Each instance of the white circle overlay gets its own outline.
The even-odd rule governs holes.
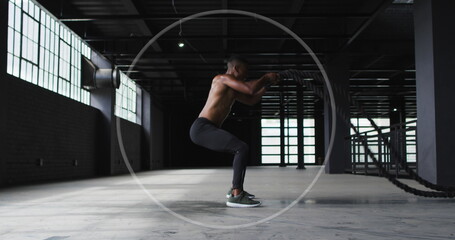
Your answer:
[[[330,159],[333,146],[336,127],[336,117],[332,117],[332,126],[329,144],[324,162],[312,181],[305,190],[301,193],[299,197],[292,202],[286,207],[275,213],[269,216],[253,222],[235,225],[217,225],[204,223],[191,219],[173,211],[164,205],[149,192],[141,182],[135,173],[130,164],[124,147],[121,130],[120,120],[117,116],[116,121],[116,126],[117,138],[121,154],[125,164],[132,177],[138,185],[155,204],[170,214],[184,221],[203,227],[215,229],[235,229],[251,227],[260,224],[267,222],[281,215],[286,212],[298,203],[313,187],[321,175],[325,165],[326,160]],[[336,116],[336,108],[333,91],[327,74],[320,61],[311,49],[300,37],[287,27],[276,21],[265,16],[252,12],[240,10],[228,9],[220,9],[201,12],[189,16],[176,21],[160,31],[144,46],[135,58],[128,70],[128,75],[135,66],[135,65],[149,47],[164,34],[176,26],[187,21],[201,17],[212,15],[230,14],[247,16],[267,22],[281,29],[295,39],[308,52],[315,62],[323,76],[326,88],[329,95],[332,116]]]

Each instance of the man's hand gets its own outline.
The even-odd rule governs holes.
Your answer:
[[[276,73],[267,73],[261,78],[264,78],[266,81],[266,83],[264,87],[267,91],[272,85],[275,85],[279,83],[280,79],[278,74]]]
[[[279,83],[280,80],[278,74],[276,73],[269,73],[265,74],[265,75],[268,80],[268,84],[269,83],[268,85],[275,85]]]

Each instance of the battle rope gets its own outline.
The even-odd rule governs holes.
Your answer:
[[[361,142],[366,152],[380,171],[380,173],[396,186],[405,191],[419,196],[428,197],[453,198],[455,197],[455,188],[451,187],[437,185],[427,181],[416,174],[403,159],[403,158],[383,134],[381,130],[377,125],[365,111],[360,103],[351,98],[347,91],[332,85],[335,92],[349,100],[350,104],[356,107],[363,116],[367,118],[386,146],[398,161],[401,166],[414,180],[428,188],[432,189],[437,191],[430,191],[420,190],[409,186],[398,180],[396,176],[390,174],[382,164],[381,162],[377,160],[374,154],[370,149],[366,141],[360,134],[354,125],[351,123],[349,114],[342,108],[336,107],[336,112],[355,132],[358,139],[363,139]],[[320,74],[290,69],[278,73],[282,80],[295,80],[300,84],[305,86],[312,91],[319,97],[328,102],[328,97],[320,86],[324,86],[324,82]],[[323,84],[319,86],[315,83]]]

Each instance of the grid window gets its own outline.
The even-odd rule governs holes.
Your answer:
[[[115,111],[115,115],[122,118],[135,123],[137,122],[136,113],[137,89],[135,82],[129,78],[126,74],[120,72],[120,87],[116,91]]]
[[[80,40],[76,35],[62,24],[53,16],[43,9],[32,0],[9,0],[8,19],[8,40],[7,63],[7,73],[42,87],[86,104],[90,104],[90,93],[80,87],[80,80],[81,70],[80,66],[81,54],[89,58],[91,53],[87,45]]]
[[[22,4],[21,1],[9,1],[8,18],[8,35],[7,66],[7,72],[12,75],[19,77],[20,71],[21,42],[22,22],[22,13],[21,8]]]
[[[261,121],[262,131],[262,164],[280,164],[280,119],[262,119]],[[285,131],[285,160],[287,164],[297,164],[298,158],[297,119],[286,119],[284,123]],[[315,147],[314,124],[314,119],[304,119],[303,125],[304,147],[303,145],[304,159],[304,164],[315,164]]]
[[[315,124],[314,119],[304,119],[303,129],[304,129],[304,158],[304,163],[307,164],[314,164],[316,163],[315,150]]]
[[[409,163],[415,163],[417,160],[417,146],[416,129],[412,129],[414,130],[406,131],[406,161]],[[413,122],[406,125],[407,128],[412,127],[416,128],[416,122]],[[418,119],[415,118],[406,118],[406,122],[414,121]]]

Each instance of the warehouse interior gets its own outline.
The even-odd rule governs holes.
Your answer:
[[[385,239],[453,239],[454,235],[455,162],[452,155],[455,115],[454,105],[455,31],[453,27],[455,2],[448,0],[286,0],[282,1],[232,0],[153,0],[5,0],[0,2],[0,77],[4,87],[0,88],[0,153],[0,201],[0,239]],[[247,190],[255,193],[263,204],[260,208],[234,209],[226,207],[225,191],[231,186],[233,154],[210,151],[193,143],[189,135],[190,127],[204,106],[214,77],[226,72],[226,60],[235,54],[248,60],[250,81],[271,72],[280,74],[282,82],[270,88],[253,107],[236,102],[222,127],[249,145],[249,160],[245,183]]]

